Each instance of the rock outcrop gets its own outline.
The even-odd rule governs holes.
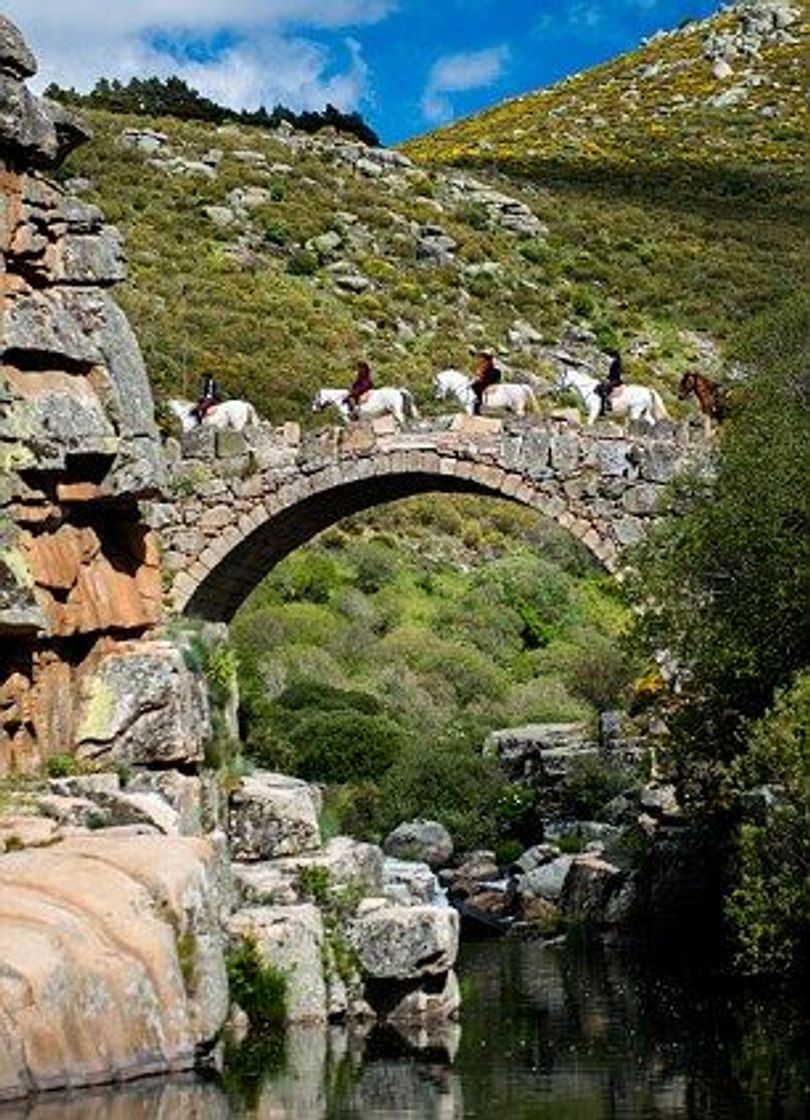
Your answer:
[[[142,517],[138,501],[161,492],[163,467],[147,376],[135,337],[109,290],[126,275],[120,237],[96,208],[71,197],[45,175],[89,135],[78,118],[59,105],[33,95],[24,84],[37,67],[17,28],[0,16],[0,386],[0,773],[32,770],[50,755],[74,751],[83,714],[81,698],[103,657],[107,667],[120,640],[145,634],[159,621],[161,594],[157,539]]]
[[[192,1068],[215,1041],[227,1014],[228,998],[216,880],[219,865],[214,846],[202,840],[101,834],[67,839],[53,846],[10,853],[0,858],[0,1100],[43,1090],[115,1081]]]

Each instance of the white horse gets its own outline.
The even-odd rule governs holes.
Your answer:
[[[387,414],[392,415],[400,426],[405,423],[406,416],[416,419],[419,413],[410,390],[403,388],[385,387],[370,390],[363,396],[356,410],[356,415],[360,418],[372,418]],[[347,401],[348,393],[346,389],[322,387],[318,391],[312,401],[312,412],[318,412],[330,407],[335,408],[338,412],[344,424],[354,417]]]
[[[631,420],[642,419],[652,425],[659,420],[669,419],[663,400],[657,390],[644,386],[623,383],[612,390],[610,401],[610,413],[618,418],[626,416]],[[600,414],[602,405],[601,398],[597,390],[600,383],[597,379],[578,370],[566,367],[558,384],[559,390],[572,389],[578,393],[588,413],[587,422],[591,426]]]
[[[530,385],[519,383],[498,382],[485,389],[483,403],[487,408],[510,411],[522,418],[527,412],[538,411],[537,399]],[[473,379],[466,374],[456,369],[446,369],[439,372],[434,379],[435,396],[441,400],[453,395],[468,414],[473,414],[476,397],[472,387]]]
[[[183,432],[188,432],[201,425],[218,429],[232,429],[241,432],[246,426],[259,424],[259,417],[253,405],[248,401],[237,399],[229,400],[212,405],[205,414],[202,421],[199,420],[194,402],[181,399],[172,399],[168,401],[168,408],[179,421]]]

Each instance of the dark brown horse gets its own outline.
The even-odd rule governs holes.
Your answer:
[[[696,395],[704,420],[704,427],[707,435],[712,435],[712,421],[721,422],[728,414],[728,410],[723,387],[716,382],[695,371],[686,371],[682,376],[679,386],[678,395],[681,400],[685,399],[692,394]]]

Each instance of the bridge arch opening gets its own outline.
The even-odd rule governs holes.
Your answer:
[[[361,459],[357,465],[361,477],[339,481],[327,477],[320,488],[314,475],[303,486],[300,479],[276,490],[268,502],[240,519],[207,548],[188,572],[175,583],[174,608],[180,613],[216,622],[229,622],[251,592],[285,556],[345,518],[377,506],[428,493],[464,494],[511,500],[524,505],[553,520],[582,541],[603,567],[614,571],[617,552],[614,542],[599,535],[588,521],[571,515],[559,497],[531,484],[520,476],[497,467],[457,463],[464,473],[414,467],[384,473],[366,474]]]

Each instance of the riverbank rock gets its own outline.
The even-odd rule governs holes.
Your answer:
[[[140,766],[196,763],[202,761],[204,741],[211,735],[209,707],[201,679],[187,668],[180,649],[166,641],[142,641],[113,650],[102,657],[94,673],[84,683],[77,735],[77,757],[87,760],[126,763]]]
[[[449,832],[440,822],[422,819],[400,823],[386,838],[382,847],[387,855],[399,859],[426,863],[434,870],[446,865],[453,855],[453,842]]]
[[[248,939],[254,942],[263,962],[281,971],[287,978],[285,1017],[288,1023],[325,1022],[327,1018],[327,991],[323,968],[324,926],[320,910],[310,902],[297,905],[273,907],[267,906],[248,907],[237,912],[229,919],[228,932],[233,943]]]
[[[408,980],[429,975],[437,975],[450,971],[455,961],[458,948],[459,925],[457,913],[453,909],[428,906],[393,906],[383,900],[367,899],[361,905],[357,917],[348,925],[348,939],[357,954],[360,966],[366,976],[376,979],[393,980]]]
[[[383,854],[379,847],[342,836],[332,838],[323,850],[258,862],[239,861],[233,864],[234,881],[245,905],[292,905],[304,901],[315,893],[324,900],[335,894],[341,895],[349,888],[361,894],[378,894],[383,885]]]
[[[0,857],[0,1099],[19,1097],[37,1091],[134,1078],[192,1068],[212,1044],[225,1019],[228,1001],[219,913],[216,908],[218,860],[214,847],[202,840],[155,837],[124,838],[100,834],[72,838],[50,847],[13,852]]]
[[[296,856],[320,848],[320,832],[317,818],[321,807],[320,792],[313,786],[301,780],[276,773],[259,771],[240,780],[239,787],[231,794],[228,811],[228,831],[233,857],[238,860],[249,861],[266,860],[284,856]]]

